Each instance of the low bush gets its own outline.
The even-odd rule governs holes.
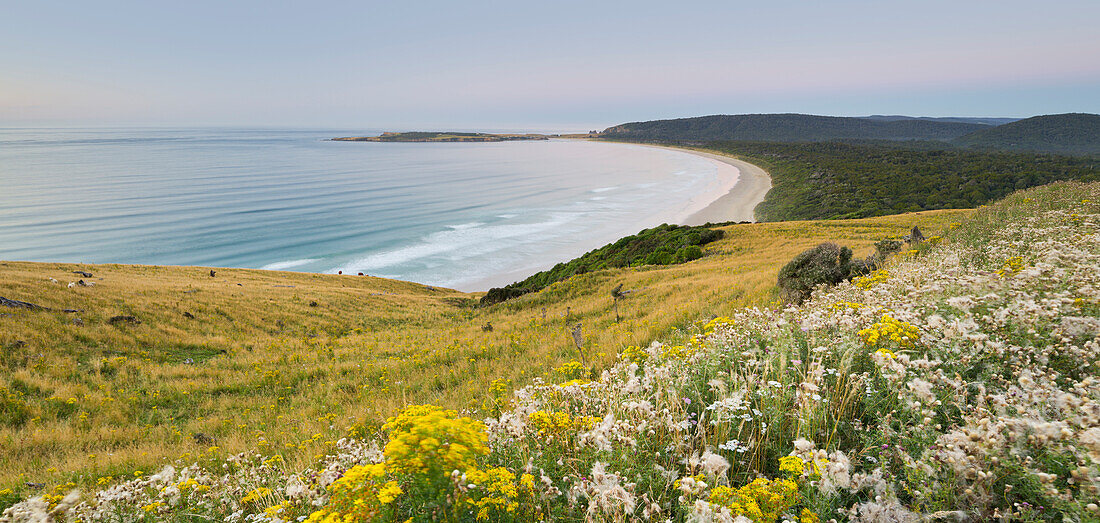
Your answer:
[[[663,224],[657,227],[645,230],[589,252],[571,261],[559,264],[548,270],[537,273],[522,281],[511,284],[503,288],[492,288],[481,300],[481,305],[490,305],[529,293],[538,291],[556,282],[565,280],[573,276],[597,270],[645,265],[667,265],[687,262],[703,257],[702,246],[722,238],[724,232],[701,226],[686,226]]]
[[[785,299],[792,303],[800,304],[808,297],[817,285],[833,285],[868,272],[868,263],[863,260],[852,260],[852,249],[827,242],[800,253],[780,270],[778,277],[779,289]]]

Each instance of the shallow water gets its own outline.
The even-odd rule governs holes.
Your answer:
[[[0,260],[224,266],[319,272],[362,273],[468,290],[507,283],[518,274],[540,270],[646,227],[682,219],[699,194],[713,193],[719,182],[714,162],[690,154],[631,145],[564,140],[488,143],[380,143],[324,141],[330,137],[368,133],[360,130],[135,129],[0,129]]]

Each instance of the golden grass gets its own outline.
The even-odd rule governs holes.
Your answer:
[[[480,295],[375,278],[219,268],[212,279],[207,268],[0,262],[0,296],[57,308],[81,309],[79,313],[0,309],[0,412],[0,489],[32,482],[95,481],[96,477],[151,470],[168,459],[257,449],[281,453],[291,468],[309,462],[350,429],[374,431],[385,417],[408,403],[430,403],[481,413],[494,379],[512,380],[514,387],[578,357],[569,333],[570,325],[583,324],[586,362],[596,370],[611,362],[623,348],[657,339],[676,340],[690,334],[695,322],[745,306],[772,304],[777,270],[797,253],[823,241],[836,241],[866,256],[875,240],[903,234],[917,224],[929,235],[966,216],[971,211],[946,210],[858,220],[733,225],[724,227],[726,238],[707,246],[705,258],[684,265],[601,271],[582,275],[539,292],[485,309],[462,306]],[[619,283],[632,292],[618,304],[623,321],[616,324],[610,292]],[[79,278],[72,270],[92,271],[91,287],[66,287]],[[107,322],[116,315],[133,315],[141,324]],[[213,436],[215,444],[193,435]]]

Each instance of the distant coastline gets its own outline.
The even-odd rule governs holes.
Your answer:
[[[456,132],[385,132],[378,136],[344,137],[333,138],[329,141],[383,142],[494,142],[540,140],[548,140],[552,136],[541,134],[503,134]]]

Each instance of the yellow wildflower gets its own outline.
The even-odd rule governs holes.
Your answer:
[[[887,346],[885,345],[907,348],[915,346],[920,341],[920,332],[917,327],[907,322],[894,319],[889,313],[884,313],[879,321],[868,328],[858,331],[858,335],[868,347]]]
[[[394,481],[389,481],[379,489],[377,496],[378,499],[381,504],[389,504],[399,495],[403,492],[399,485]]]
[[[489,453],[486,444],[488,437],[483,422],[466,417],[458,418],[455,411],[428,405],[415,405],[407,408],[395,417],[389,419],[384,428],[390,431],[390,440],[383,449],[389,467],[396,472],[437,475],[456,470],[464,471],[473,467],[477,456]]]
[[[780,471],[792,476],[797,475],[801,475],[803,472],[805,463],[799,456],[784,456],[779,459],[779,465]]]

